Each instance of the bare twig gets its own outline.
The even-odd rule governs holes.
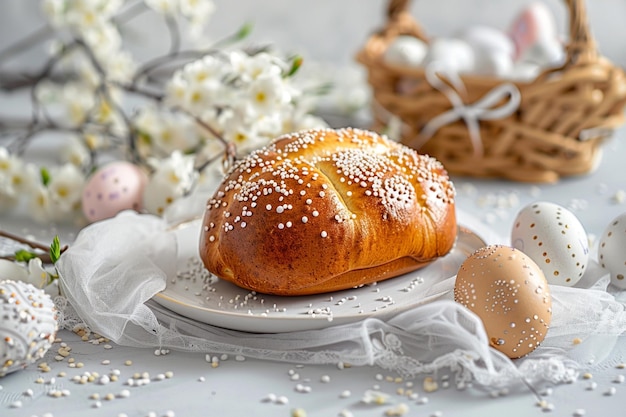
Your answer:
[[[224,152],[222,157],[223,161],[224,170],[228,171],[235,162],[237,157],[236,146],[234,143],[228,141],[216,130],[210,125],[194,114],[181,107],[173,107],[171,111],[177,111],[185,114],[190,117],[200,126],[221,142],[224,147]],[[201,172],[216,159],[209,159],[195,167],[197,171]]]
[[[213,44],[212,46],[202,49],[181,49],[171,50],[168,54],[154,58],[144,63],[136,72],[130,84],[137,84],[142,78],[150,76],[156,70],[165,65],[171,64],[175,61],[191,61],[210,54],[217,54],[221,52],[220,48],[241,40],[245,38],[250,33],[251,27],[248,23],[233,34],[229,35]]]
[[[53,30],[49,25],[45,25],[38,29],[6,48],[0,51],[0,64],[5,60],[9,59],[13,56],[27,50],[32,46],[37,43],[41,42],[48,39]]]
[[[57,65],[66,55],[78,50],[86,56],[99,77],[99,83],[94,92],[109,104],[126,125],[128,137],[119,139],[127,144],[130,160],[134,163],[144,163],[138,148],[138,133],[134,127],[130,117],[112,95],[111,87],[117,87],[128,93],[134,94],[160,104],[164,101],[165,95],[162,91],[148,88],[138,82],[144,80],[149,81],[153,75],[172,65],[193,60],[208,54],[220,55],[219,47],[243,39],[249,32],[250,26],[246,25],[236,32],[215,43],[212,47],[205,49],[197,49],[181,50],[181,42],[180,29],[175,18],[166,16],[165,21],[169,31],[171,44],[168,53],[148,61],[142,65],[128,84],[109,80],[103,66],[90,46],[82,38],[77,37],[66,43],[58,53],[48,58],[40,69],[30,73],[16,74],[7,80],[0,81],[0,88],[9,91],[28,86],[32,107],[30,119],[23,120],[15,119],[0,119],[0,129],[4,138],[13,137],[12,147],[21,155],[32,139],[44,132],[52,131],[76,134],[80,135],[88,131],[88,120],[80,126],[63,126],[49,114],[37,97],[37,89],[42,81],[62,77],[61,82],[76,76],[72,73],[57,73]],[[230,166],[236,158],[236,146],[227,142],[217,130],[197,116],[183,108],[177,107],[169,110],[183,113],[190,117],[201,127],[224,146],[223,161]],[[129,6],[112,19],[118,25],[124,24],[147,9],[143,2],[139,1]],[[39,30],[24,39],[20,44],[27,45],[43,37],[51,28],[46,27]],[[8,57],[16,48],[12,47],[0,53]],[[105,127],[103,133],[113,138],[114,134]],[[91,151],[91,164],[95,159],[95,152]],[[8,133],[9,129],[15,132]]]
[[[170,43],[171,41],[170,47],[169,54],[175,54],[180,51],[181,41],[179,26],[176,20],[173,16],[166,16],[165,21],[169,31],[170,37]]]
[[[25,245],[31,248],[43,252],[35,254],[37,258],[41,259],[43,263],[52,263],[50,256],[50,246],[45,245],[5,231],[0,229],[0,237],[16,242],[20,244]],[[17,257],[11,255],[0,257],[0,259],[15,261]],[[64,253],[69,247],[67,244],[60,249],[60,253]]]
[[[45,251],[49,251],[49,246],[44,245],[38,242],[33,241],[11,233],[5,231],[0,229],[0,237],[8,239],[23,245],[25,245],[31,248]]]

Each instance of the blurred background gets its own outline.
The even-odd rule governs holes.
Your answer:
[[[205,31],[209,38],[218,39],[234,31],[247,21],[254,25],[250,41],[262,44],[269,43],[286,52],[299,54],[311,60],[341,66],[356,66],[354,56],[370,33],[380,27],[384,20],[385,10],[388,2],[384,0],[214,0],[216,10]],[[522,7],[530,2],[526,0],[439,0],[410,2],[412,11],[429,36],[449,36],[471,25],[482,24],[505,30]],[[626,0],[595,0],[586,2],[591,29],[601,53],[620,66],[626,66]],[[40,0],[0,0],[0,49],[40,26],[43,21]],[[149,12],[132,20],[138,29],[136,33],[125,34],[135,45],[126,45],[137,56],[158,54],[167,48],[167,31],[162,21]],[[554,13],[562,33],[567,34],[566,1],[545,0],[546,4]],[[37,51],[30,54],[29,59],[37,59]],[[152,31],[143,31],[148,26]]]

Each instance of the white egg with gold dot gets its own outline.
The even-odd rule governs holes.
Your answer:
[[[626,289],[626,212],[618,216],[609,223],[605,229],[599,243],[598,252],[598,260],[601,266],[609,271],[611,275],[611,283],[621,289]]]
[[[577,217],[569,210],[559,205],[549,202],[536,202],[528,205],[519,212],[514,222],[511,234],[511,244],[532,258],[543,271],[548,282],[553,285],[574,286],[583,276],[588,265],[589,251],[588,239],[585,229]]]
[[[44,291],[22,281],[0,280],[0,377],[26,367],[30,364],[42,358],[54,341],[57,330],[56,310],[53,301]]]
[[[466,259],[459,269],[454,286],[454,299],[477,315],[482,321],[491,346],[512,358],[518,358],[528,354],[538,347],[547,334],[552,316],[552,301],[549,286],[542,271],[532,259],[522,252],[514,248],[501,245],[490,245],[476,251]]]

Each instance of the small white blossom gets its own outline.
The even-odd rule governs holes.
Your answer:
[[[0,280],[5,280],[20,281],[31,284],[37,288],[42,289],[48,294],[52,296],[58,295],[58,285],[52,279],[51,275],[43,266],[41,259],[37,258],[29,259],[27,266],[20,263],[8,260],[0,259]]]
[[[13,155],[9,154],[6,148],[0,147],[0,212],[6,212],[16,207],[19,203],[22,196],[27,194],[33,187],[37,180],[37,173],[34,165],[25,163],[22,159]]]
[[[38,184],[27,197],[27,203],[30,216],[36,221],[40,223],[48,222],[52,217],[52,210],[49,190],[42,184]]]
[[[184,107],[186,97],[189,85],[188,81],[182,72],[176,72],[166,86],[166,96],[167,104],[173,106],[179,106]]]
[[[86,131],[83,135],[83,140],[85,145],[89,150],[93,151],[102,150],[106,149],[109,145],[109,140],[98,133]]]
[[[80,202],[85,179],[83,175],[77,167],[69,163],[61,166],[52,171],[50,183],[48,185],[49,195],[55,206],[58,206],[64,212],[69,212],[75,209]]]
[[[229,51],[227,58],[208,55],[187,65],[175,73],[168,85],[166,102],[180,107],[194,114],[217,131],[226,141],[236,144],[238,153],[245,154],[266,144],[278,135],[293,131],[295,127],[306,126],[326,126],[318,119],[306,117],[310,109],[300,107],[301,92],[291,84],[290,78],[282,75],[292,65],[269,53],[261,53],[251,56],[239,50]],[[206,132],[203,137],[211,136]]]
[[[199,60],[186,64],[183,69],[183,73],[186,79],[191,83],[201,83],[207,80],[215,80],[222,81],[223,77],[228,74],[228,67],[224,61],[212,55],[207,55]]]
[[[28,276],[25,281],[29,283],[38,288],[43,289],[52,281],[49,272],[43,267],[42,260],[38,258],[34,258],[29,260],[27,270],[28,268]]]
[[[66,27],[78,30],[91,27],[100,23],[107,21],[119,11],[124,2],[123,0],[43,0],[42,5],[44,12],[51,23],[56,27],[62,28]]]
[[[166,15],[174,15],[178,9],[178,5],[176,0],[144,0],[145,4],[152,9],[158,13]]]
[[[196,180],[197,174],[193,167],[193,156],[186,156],[179,152],[173,152],[169,158],[160,161],[152,160],[155,170],[144,190],[144,194],[143,198],[144,208],[153,214],[162,215],[168,206],[191,190]]]
[[[79,168],[84,167],[90,162],[90,155],[89,150],[84,141],[79,138],[78,136],[72,135],[67,140],[62,147],[60,152],[61,162],[65,163],[69,163]]]
[[[250,124],[240,123],[237,118],[232,118],[229,122],[225,124],[223,133],[226,140],[235,144],[239,153],[245,153],[263,146],[268,140],[264,137],[259,135],[255,128],[255,126]]]
[[[169,155],[173,152],[178,150],[185,151],[191,151],[199,145],[200,136],[197,131],[197,127],[193,119],[181,113],[174,113],[151,106],[141,109],[134,119],[133,124],[149,142],[150,150],[147,152],[152,155],[161,156]]]
[[[7,149],[3,147],[0,147],[0,195],[9,196],[17,196],[24,183],[24,179],[23,175],[25,164],[21,159],[9,153]]]
[[[67,221],[72,219],[76,219],[79,215],[81,198],[85,180],[84,176],[77,167],[69,163],[57,167],[53,167],[49,172],[49,182],[46,184],[40,182],[34,185],[27,195],[27,204],[31,217],[37,221],[42,223],[52,221]]]
[[[286,63],[280,61],[275,57],[267,53],[261,53],[251,56],[241,51],[233,51],[230,55],[230,62],[235,73],[239,75],[243,81],[247,83],[264,76],[280,76],[283,70],[282,66],[286,66]]]
[[[23,266],[13,261],[8,260],[4,259],[0,259],[0,280],[26,281],[28,280],[29,274],[27,269]]]
[[[126,82],[132,79],[136,69],[137,64],[129,52],[122,50],[106,58],[106,69],[109,81]]]
[[[209,19],[213,14],[215,10],[215,3],[211,0],[144,0],[145,4],[153,10],[160,14],[167,16],[174,16],[178,15],[188,20],[191,25],[191,34],[193,38],[197,38],[202,34],[203,28]]]
[[[269,114],[281,106],[289,103],[291,98],[287,89],[281,77],[274,75],[269,75],[256,78],[250,84],[248,88],[248,98],[246,102],[250,103],[254,112],[265,115]]]
[[[180,0],[179,6],[181,14],[190,20],[193,24],[200,25],[204,25],[214,13],[216,8],[214,2],[211,0]]]
[[[76,82],[66,83],[62,88],[60,100],[65,110],[68,120],[72,126],[80,126],[86,121],[89,114],[95,104],[95,98],[93,90],[89,88],[84,84]]]

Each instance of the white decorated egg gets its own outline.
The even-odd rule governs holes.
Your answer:
[[[507,78],[514,81],[529,82],[537,78],[541,71],[541,67],[533,63],[520,61],[515,63],[514,64],[511,70],[507,75]]]
[[[611,283],[621,289],[626,289],[626,212],[615,218],[606,228],[600,240],[598,251],[598,259],[601,266],[609,271],[611,275]]]
[[[482,321],[491,346],[512,358],[519,358],[533,351],[544,339],[550,326],[552,314],[552,301],[548,284],[542,271],[532,259],[519,250],[501,245],[491,245],[477,250],[464,261],[457,274],[454,289],[454,299],[477,315]]]
[[[456,73],[473,72],[475,67],[475,60],[473,48],[464,40],[453,38],[434,38],[430,44],[429,50],[424,59],[424,66],[429,66],[434,65],[440,70],[447,72]]]
[[[4,280],[0,282],[0,377],[26,367],[30,364],[42,358],[49,349],[54,341],[57,329],[56,312],[54,304],[49,296],[42,290],[21,281]]]
[[[460,38],[468,43],[472,48],[474,52],[474,72],[478,74],[491,75],[501,77],[505,77],[512,71],[515,52],[515,45],[509,36],[500,30],[486,26],[478,25],[469,28],[461,33]]]
[[[582,277],[588,264],[589,251],[588,238],[584,228],[579,220],[572,212],[561,206],[550,202],[535,202],[523,208],[518,214],[511,232],[511,238],[512,246],[524,252],[536,262],[543,271],[548,282],[555,285],[574,286]]]
[[[142,209],[143,193],[147,180],[146,174],[138,167],[130,162],[122,161],[117,161],[108,164],[94,172],[83,189],[82,203],[83,213],[89,221],[93,222],[113,217],[121,211],[129,209],[138,211]]]
[[[383,54],[384,60],[388,63],[392,64],[412,66],[416,67],[422,65],[425,56],[428,50],[426,43],[419,39],[412,36],[403,35],[395,38],[389,45]]]

